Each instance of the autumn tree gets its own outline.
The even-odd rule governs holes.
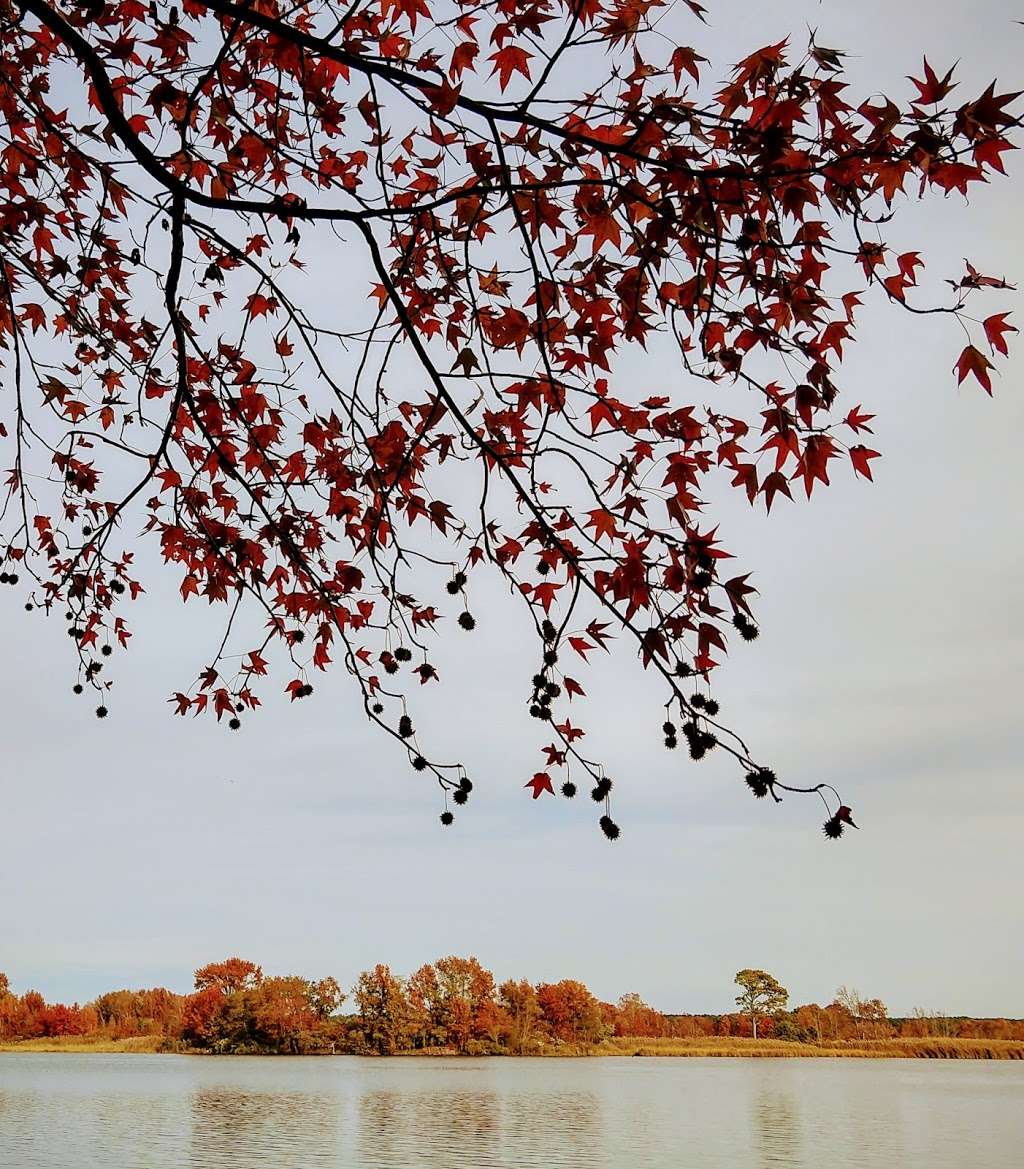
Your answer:
[[[209,986],[186,997],[182,1010],[181,1035],[186,1041],[203,1047],[211,1042],[215,1033],[215,1022],[224,1008],[225,998],[222,992],[215,986]]]
[[[219,962],[208,964],[195,971],[194,978],[195,990],[201,991],[211,988],[215,989],[226,995],[258,986],[263,981],[263,974],[260,967],[249,961],[235,957]]]
[[[616,1035],[653,1038],[666,1035],[667,1021],[662,1014],[650,1006],[637,993],[627,993],[620,997],[615,1007],[613,1027]]]
[[[411,1030],[411,1009],[404,985],[386,965],[379,964],[372,970],[361,973],[352,994],[358,1008],[363,1033],[370,1048],[382,1055],[390,1054],[404,1046]]]
[[[150,990],[123,990],[108,992],[97,997],[93,1004],[97,1012],[100,1025],[109,1031],[112,1036],[118,1038],[130,1035],[153,1033],[170,1034],[176,1031],[180,1025],[182,1009],[182,998],[164,988],[154,988]]]
[[[785,1009],[788,998],[788,991],[770,974],[762,970],[744,969],[737,973],[734,981],[741,988],[741,992],[736,998],[736,1003],[744,1014],[750,1018],[753,1038],[757,1038],[758,1023],[759,1019],[776,1015]]]
[[[324,1020],[336,1013],[346,998],[336,979],[330,976],[307,983],[307,996],[311,1007],[318,1019]]]
[[[500,1003],[505,1013],[505,1040],[508,1047],[513,1053],[521,1055],[529,1051],[535,1042],[541,1017],[541,1009],[534,986],[526,979],[516,980],[508,979],[498,987]]]
[[[740,63],[726,70],[700,53],[702,4],[659,0],[375,0],[342,8],[319,0],[187,0],[172,6],[129,0],[0,0],[0,361],[2,365],[0,583],[14,586],[30,614],[65,622],[78,677],[102,718],[115,708],[109,658],[129,645],[131,607],[154,573],[144,548],[156,547],[187,603],[224,606],[225,637],[197,650],[197,678],[170,699],[178,714],[212,715],[234,730],[257,711],[261,681],[305,701],[332,660],[349,673],[363,711],[442,792],[444,825],[473,790],[463,762],[445,762],[417,717],[416,692],[440,682],[433,651],[440,631],[465,636],[482,620],[483,573],[505,582],[535,643],[536,669],[523,683],[524,707],[537,722],[542,765],[525,767],[534,798],[589,788],[612,840],[611,780],[583,740],[584,663],[619,638],[661,682],[665,747],[730,754],[755,797],[810,790],[825,802],[829,838],[854,821],[830,783],[785,781],[724,721],[712,682],[731,642],[758,636],[749,568],[731,568],[709,499],[720,481],[767,510],[844,472],[871,479],[873,404],[850,401],[839,368],[868,297],[904,312],[942,311],[953,318],[955,376],[988,392],[1014,326],[975,300],[1009,285],[971,264],[925,285],[925,254],[888,244],[905,202],[967,192],[1003,172],[1016,94],[957,94],[952,71],[911,64],[886,93],[858,97],[839,50],[817,44],[737,45]],[[658,353],[657,371],[640,384],[622,369],[626,352]]]
[[[557,983],[538,985],[536,989],[537,1001],[540,1007],[543,1021],[552,1037],[557,1041],[575,1046],[583,1046],[595,1043],[603,1036],[603,1021],[600,1003],[584,984],[576,980],[564,979]]]
[[[4,972],[0,971],[0,1038],[3,1038],[13,1032],[17,1009],[17,998],[11,992],[8,977]]]
[[[890,1034],[892,1029],[888,1023],[888,1011],[884,1003],[879,999],[864,999],[857,990],[843,985],[836,992],[835,1003],[846,1010],[855,1023],[858,1038],[881,1037]]]
[[[312,1031],[320,1018],[311,999],[311,985],[306,979],[296,976],[267,978],[245,995],[245,1011],[251,1016],[253,1036],[261,1046],[278,1052],[296,1054],[303,1050],[303,1034]]]
[[[426,1044],[437,1043],[465,1050],[470,1040],[484,1036],[493,1030],[496,1021],[494,976],[482,967],[475,957],[463,958],[451,956],[423,966],[410,977],[408,983],[409,1000],[420,1021],[420,1027]]]

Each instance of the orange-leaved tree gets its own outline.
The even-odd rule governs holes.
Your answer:
[[[94,692],[97,716],[109,713],[108,655],[129,644],[129,608],[144,586],[147,539],[175,574],[182,596],[225,605],[226,635],[198,659],[209,664],[171,700],[181,715],[211,713],[234,729],[259,705],[258,684],[274,669],[292,700],[304,700],[333,659],[349,672],[365,712],[443,792],[445,825],[473,788],[462,762],[443,763],[415,720],[415,691],[439,681],[430,648],[440,630],[472,631],[481,569],[504,577],[536,639],[536,669],[524,697],[547,742],[542,770],[526,766],[534,797],[589,787],[612,840],[611,782],[583,744],[581,669],[613,637],[627,641],[664,686],[666,746],[732,754],[756,797],[811,790],[827,804],[826,834],[838,837],[851,815],[830,784],[788,785],[721,718],[709,685],[732,637],[756,637],[748,572],[731,572],[706,500],[710,482],[722,475],[755,506],[826,484],[841,469],[871,479],[870,409],[844,398],[838,369],[868,292],[903,312],[946,311],[967,331],[955,372],[991,393],[993,367],[1014,330],[1003,310],[968,316],[967,299],[1008,285],[970,264],[952,276],[945,304],[919,303],[920,253],[890,250],[885,233],[904,200],[961,192],[1002,173],[1014,94],[955,95],[953,76],[926,63],[889,95],[858,98],[844,79],[842,52],[778,41],[724,71],[662,30],[699,41],[702,5],[681,0],[672,26],[663,0],[377,0],[344,6],[316,0],[156,0],[0,0],[0,358],[3,368],[1,581],[23,587],[25,605],[65,621],[79,660],[76,690]],[[657,344],[678,362],[642,387],[621,373],[620,355]]]

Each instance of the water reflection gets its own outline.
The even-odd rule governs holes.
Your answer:
[[[521,1164],[527,1166],[578,1166],[582,1168],[604,1165],[602,1145],[602,1099],[596,1092],[562,1091],[543,1094],[524,1092],[506,1098],[503,1120],[503,1143],[507,1158],[509,1150],[515,1150]]]
[[[488,1166],[500,1164],[500,1102],[495,1092],[466,1090],[441,1093],[421,1090],[402,1093],[392,1090],[369,1092],[359,1100],[358,1148],[360,1165],[385,1168],[408,1165],[429,1150],[431,1166]]]
[[[1008,1064],[905,1061],[647,1060],[480,1060],[230,1059],[136,1056],[0,1055],[0,1168],[7,1169],[433,1169],[895,1169],[1002,1169],[1019,1163],[1024,1141],[1024,1066]]]
[[[189,1166],[201,1167],[273,1165],[275,1169],[304,1169],[308,1166],[335,1166],[338,1142],[337,1099],[327,1094],[241,1090],[225,1085],[199,1089],[191,1097]]]
[[[778,1166],[794,1167],[806,1164],[801,1154],[802,1135],[798,1102],[792,1091],[764,1090],[757,1096],[753,1110],[753,1121],[760,1145],[759,1151],[761,1164],[768,1169],[774,1169]]]

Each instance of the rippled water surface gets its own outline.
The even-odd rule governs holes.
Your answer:
[[[1024,1066],[1012,1063],[916,1061],[685,1059],[476,1060],[448,1059],[274,1059],[0,1053],[0,1165],[5,1169],[265,1169],[490,1169],[588,1169],[741,1169],[798,1166],[819,1169],[988,1169],[1024,1166]]]

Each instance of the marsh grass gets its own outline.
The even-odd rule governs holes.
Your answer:
[[[166,1039],[159,1035],[143,1035],[114,1040],[103,1036],[73,1036],[29,1039],[13,1043],[0,1042],[0,1052],[76,1052],[97,1054],[120,1053],[154,1053],[166,1048]]]
[[[1024,1059],[1024,1041],[956,1038],[897,1038],[874,1040],[852,1040],[824,1046],[779,1040],[732,1037],[668,1038],[622,1038],[610,1039],[591,1047],[546,1046],[529,1054],[550,1058],[625,1056],[647,1057],[798,1058],[829,1058]],[[0,1043],[0,1052],[91,1053],[95,1054],[176,1052],[188,1054],[188,1048],[159,1036],[139,1036],[116,1040],[102,1037],[74,1037],[30,1039],[16,1043]],[[454,1056],[460,1054],[453,1050],[430,1048],[400,1053],[404,1057]]]
[[[594,1055],[628,1055],[658,1057],[836,1058],[1024,1059],[1024,1041],[953,1038],[897,1038],[873,1040],[854,1040],[821,1046],[780,1040],[731,1037],[704,1037],[693,1039],[635,1039],[622,1037],[606,1041],[593,1050]]]

